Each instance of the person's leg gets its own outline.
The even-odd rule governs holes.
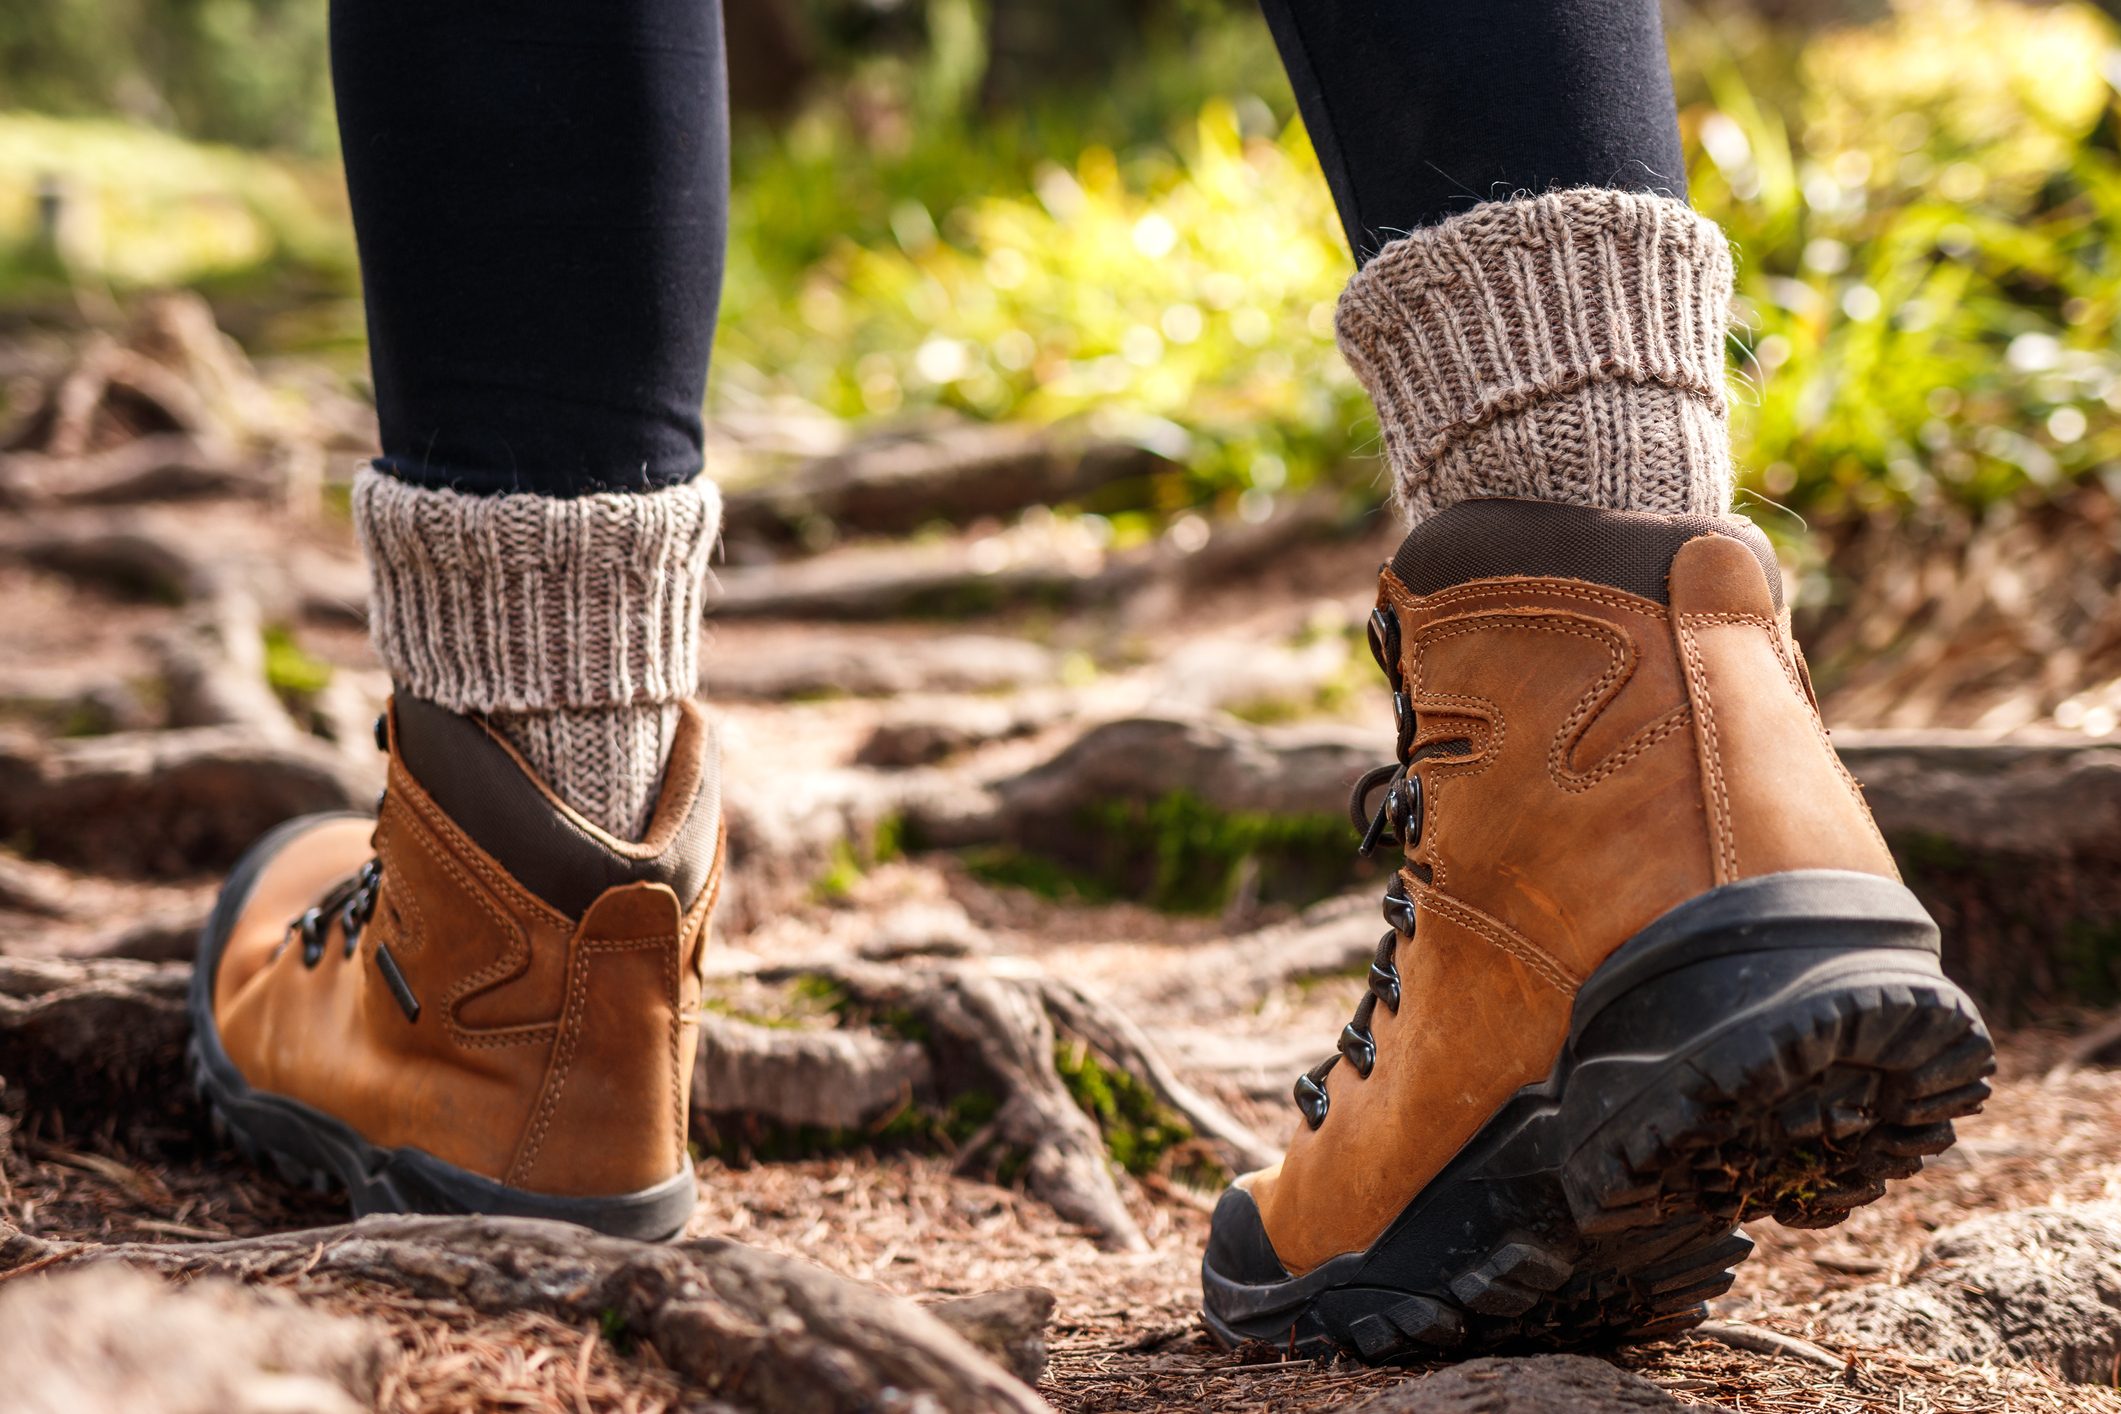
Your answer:
[[[1360,267],[1339,306],[1340,345],[1375,400],[1399,504],[1415,521],[1468,497],[1514,495],[1623,509],[1721,514],[1731,495],[1723,361],[1731,264],[1721,231],[1687,209],[1678,128],[1656,0],[1331,0],[1262,0]]]
[[[346,170],[362,263],[383,455],[357,487],[357,516],[375,580],[373,635],[400,688],[461,713],[488,714],[565,800],[608,829],[632,838],[646,821],[681,700],[696,690],[696,634],[706,556],[716,534],[718,502],[701,472],[701,405],[722,271],[727,185],[727,142],[719,6],[702,0],[636,0],[588,7],[568,0],[336,0],[331,48]]]
[[[1482,204],[1569,188],[1594,187],[1686,198],[1683,158],[1657,0],[1485,0],[1478,4],[1454,0],[1261,0],[1358,264],[1366,263],[1391,241]]]
[[[1731,517],[1723,351],[1732,266],[1722,235],[1679,198],[1677,136],[1654,0],[1266,0],[1361,266],[1340,302],[1340,345],[1376,402],[1398,499],[1414,526],[1381,576],[1369,641],[1393,693],[1396,756],[1356,783],[1351,808],[1364,845],[1395,853],[1369,985],[1333,1052],[1294,1083],[1298,1125],[1281,1162],[1239,1179],[1217,1205],[1203,1271],[1205,1318],[1222,1338],[1393,1361],[1521,1344],[1572,1345],[1690,1325],[1751,1246],[1736,1225],[1758,1215],[1805,1227],[1832,1224],[1952,1142],[1951,1118],[1979,1108],[1993,1055],[1972,1004],[1938,969],[1935,926],[1905,887],[1857,789],[1830,748],[1787,622],[1774,552],[1756,528]]]
[[[697,1202],[685,1131],[703,950],[723,860],[717,736],[694,697],[703,587],[720,504],[701,472],[700,406],[721,268],[726,176],[719,7],[710,0],[334,0],[333,53],[346,163],[366,283],[383,456],[356,479],[354,515],[373,578],[371,633],[395,685],[377,737],[389,760],[376,819],[338,813],[287,822],[260,841],[229,876],[202,940],[191,1003],[196,1081],[238,1144],[292,1178],[343,1186],[355,1211],[470,1211],[565,1219],[629,1237],[667,1236]]]

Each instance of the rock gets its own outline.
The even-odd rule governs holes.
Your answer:
[[[1254,573],[1263,561],[1297,544],[1343,535],[1352,527],[1339,499],[1326,492],[1288,499],[1260,524],[1186,518],[1153,543],[1108,553],[1080,524],[1049,516],[995,534],[938,541],[867,544],[839,548],[804,561],[733,567],[720,577],[721,594],[712,611],[726,618],[782,618],[875,621],[896,618],[959,618],[1029,606],[1048,608],[1114,603],[1149,591],[1218,583],[1237,573]]]
[[[2108,1384],[2121,1353],[2121,1203],[2101,1202],[1984,1215],[1939,1231],[1925,1247],[1914,1271],[1901,1283],[1864,1286],[1829,1297],[1818,1316],[1815,1334],[1867,1345],[1910,1351],[1965,1363],[2039,1361],[2077,1382]]]
[[[1861,781],[1882,832],[1890,838],[1919,837],[1983,854],[1999,849],[2031,855],[2058,856],[2093,854],[2121,860],[2121,742],[2098,742],[2070,732],[2030,733],[1999,742],[1983,732],[1939,731],[1837,731],[1834,742],[1849,770]]]
[[[357,1414],[373,1407],[389,1349],[381,1330],[357,1319],[323,1313],[276,1292],[247,1290],[225,1281],[203,1280],[178,1289],[120,1267],[93,1267],[51,1276],[32,1276],[0,1289],[0,1382],[11,1414],[79,1414],[83,1411],[124,1411],[128,1414]]]
[[[1219,810],[1311,815],[1344,813],[1348,789],[1363,772],[1389,758],[1390,742],[1382,733],[1327,726],[1254,728],[1233,720],[1171,715],[1130,718],[1096,725],[1050,761],[996,787],[1005,809],[1018,821],[1073,819],[1082,806],[1110,800],[1154,800],[1182,791]]]
[[[891,908],[871,921],[856,948],[863,960],[882,962],[915,957],[971,957],[991,951],[991,941],[970,919],[963,907],[951,901],[910,902]]]
[[[1396,1386],[1349,1408],[1349,1414],[1663,1414],[1688,1407],[1645,1378],[1595,1358],[1571,1355],[1548,1355],[1521,1358],[1489,1357],[1470,1360]]]

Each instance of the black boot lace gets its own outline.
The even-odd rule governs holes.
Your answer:
[[[314,969],[324,958],[329,923],[335,916],[341,924],[345,957],[351,958],[357,950],[361,932],[373,915],[383,871],[380,859],[372,856],[358,871],[334,884],[318,902],[289,923],[288,931],[291,941],[299,941],[303,966]],[[388,750],[386,717],[378,716],[375,727],[378,749]],[[379,816],[387,792],[379,792],[374,806]]]
[[[1417,731],[1416,717],[1403,675],[1400,626],[1395,612],[1381,607],[1372,614],[1367,631],[1370,649],[1391,686],[1397,731],[1396,760],[1373,769],[1356,782],[1349,800],[1350,819],[1361,836],[1360,855],[1368,858],[1381,844],[1408,849],[1419,839],[1423,816],[1422,780],[1411,771]],[[1369,971],[1368,992],[1358,1004],[1352,1021],[1342,1030],[1337,1051],[1295,1081],[1294,1100],[1311,1128],[1319,1128],[1328,1113],[1329,1097],[1324,1082],[1332,1068],[1344,1059],[1365,1079],[1371,1074],[1377,1056],[1370,1025],[1379,1003],[1396,1013],[1402,996],[1395,952],[1402,934],[1411,942],[1416,926],[1415,907],[1397,870],[1384,892],[1383,915],[1390,928],[1380,939]],[[1386,793],[1372,814],[1370,801],[1382,785]]]

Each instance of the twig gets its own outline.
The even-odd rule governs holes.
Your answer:
[[[1743,1322],[1727,1321],[1706,1321],[1693,1328],[1692,1334],[1734,1348],[1764,1355],[1790,1357],[1825,1369],[1845,1371],[1852,1362],[1802,1338]]]

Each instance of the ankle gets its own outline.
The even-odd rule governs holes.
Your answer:
[[[1732,495],[1724,353],[1732,277],[1728,245],[1717,226],[1674,199],[1586,188],[1482,206],[1391,243],[1350,280],[1336,316],[1341,348],[1376,403],[1399,503],[1416,523],[1454,503],[1478,497],[1521,497],[1621,510],[1721,515]]]
[[[637,839],[655,802],[681,702],[698,690],[698,639],[708,557],[719,528],[719,496],[705,480],[657,492],[558,499],[525,495],[477,496],[414,486],[368,468],[355,481],[355,520],[372,573],[370,636],[400,690],[461,714],[488,716],[563,801],[615,836]]]

